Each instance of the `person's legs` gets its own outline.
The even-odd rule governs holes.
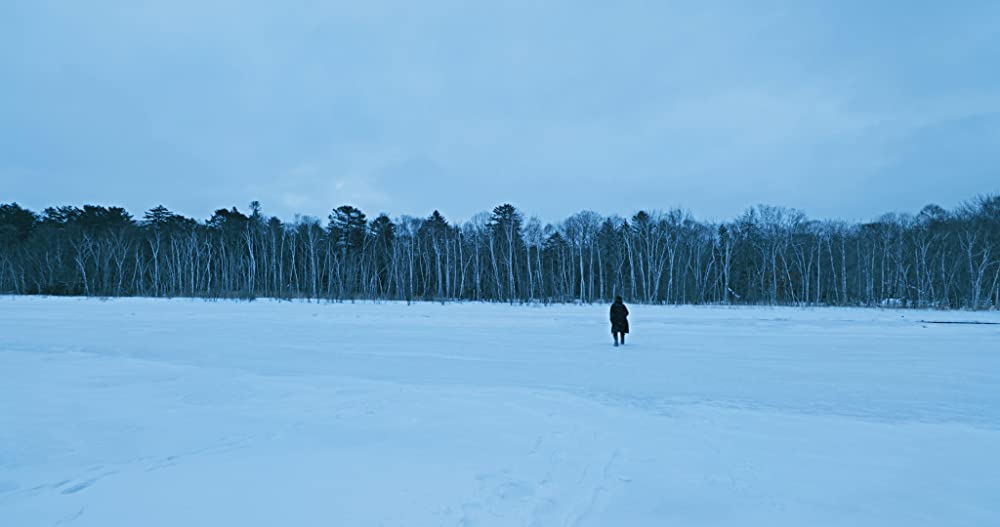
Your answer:
[[[621,332],[620,335],[620,344],[623,345],[625,344],[625,332]]]
[[[614,346],[618,346],[619,345],[619,341],[618,338],[619,332],[617,331],[613,331],[614,342]]]

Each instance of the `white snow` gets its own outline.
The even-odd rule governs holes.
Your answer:
[[[783,526],[1000,526],[1000,325],[928,324],[919,320],[1000,322],[1000,314],[847,309],[759,309],[630,306],[632,333],[626,347],[612,348],[605,306],[548,306],[329,303],[0,297],[0,526],[532,526]]]

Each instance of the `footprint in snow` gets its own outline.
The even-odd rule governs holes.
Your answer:
[[[74,494],[81,491],[86,489],[95,483],[97,479],[90,479],[72,485],[61,490],[60,493],[64,495]]]

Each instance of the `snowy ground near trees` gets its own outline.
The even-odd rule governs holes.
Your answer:
[[[534,307],[478,304],[348,304],[130,299],[0,298],[0,526],[455,526],[830,525],[973,526],[1000,525],[1000,325],[928,324],[920,320],[1000,322],[1000,313],[631,306],[633,335],[625,348],[611,347],[605,306]]]

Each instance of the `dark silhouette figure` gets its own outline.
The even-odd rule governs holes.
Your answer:
[[[614,345],[618,346],[620,341],[621,345],[625,345],[625,336],[629,331],[629,326],[627,317],[629,313],[627,308],[624,304],[621,296],[616,296],[615,300],[610,309],[610,319],[612,327],[612,334],[614,338]]]

